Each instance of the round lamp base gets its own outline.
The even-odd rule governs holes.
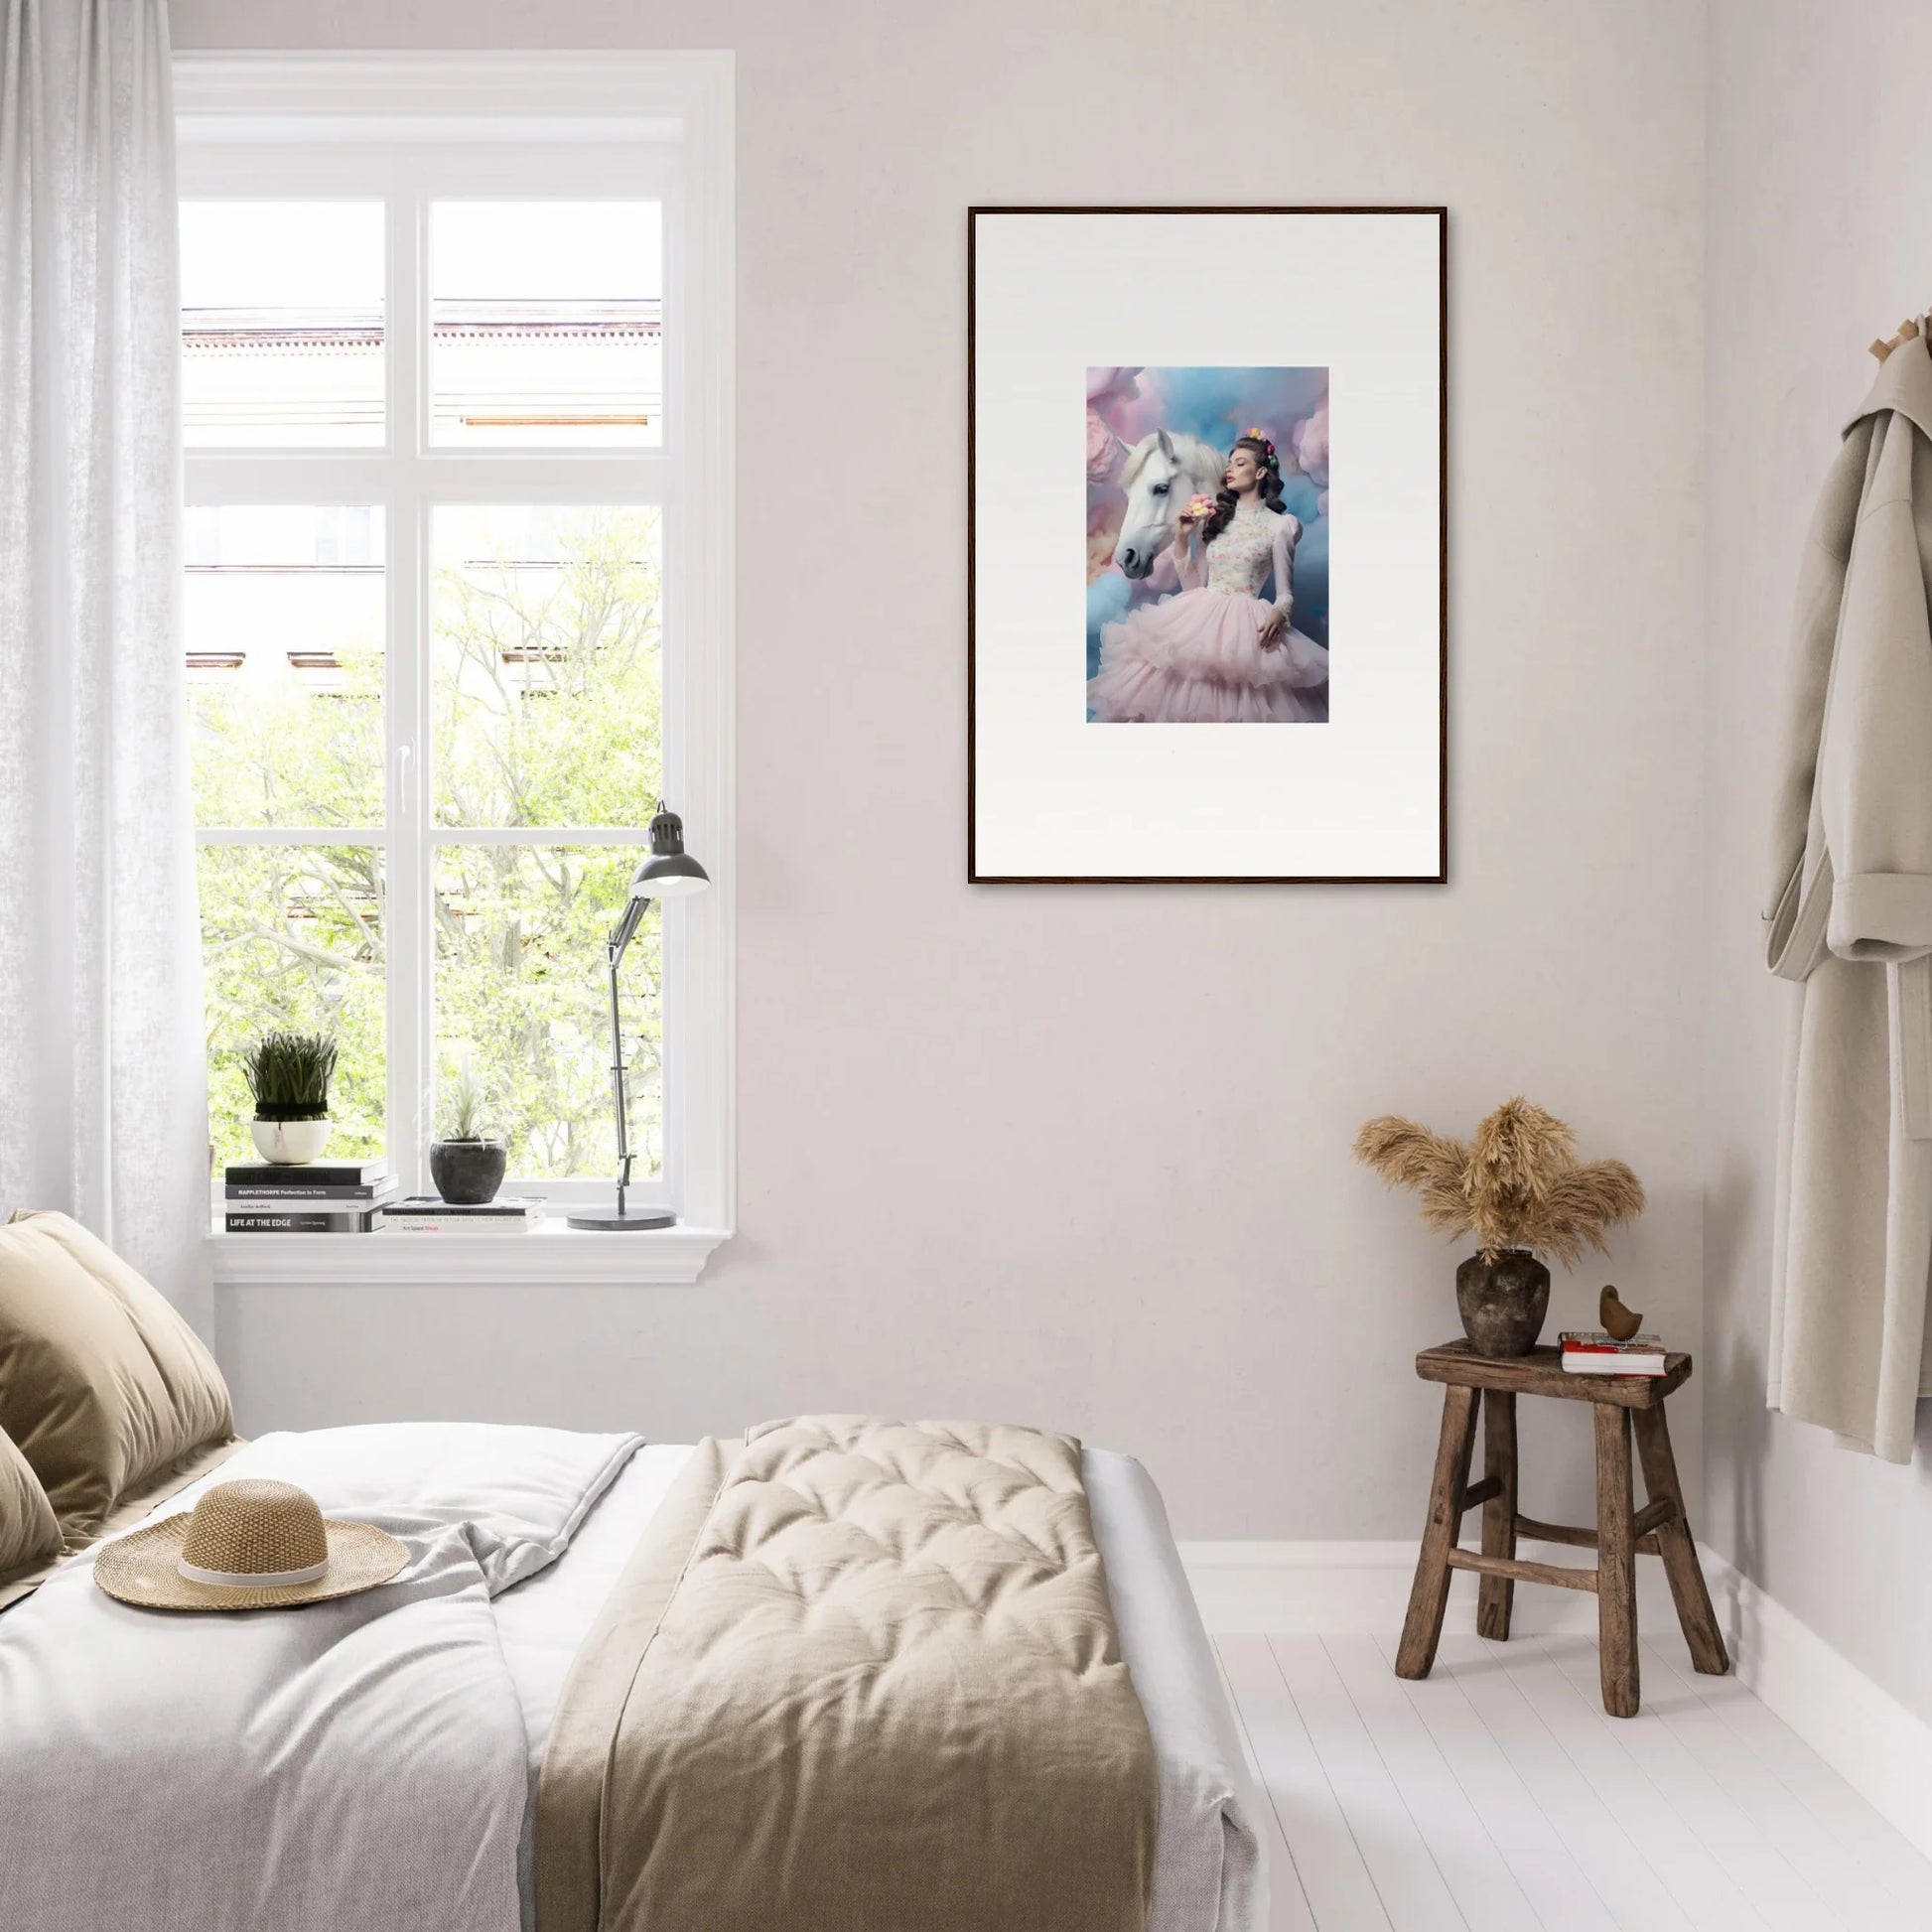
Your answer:
[[[594,1231],[627,1231],[661,1229],[676,1224],[676,1214],[668,1209],[628,1209],[623,1211],[611,1207],[584,1210],[567,1216],[567,1224],[570,1228]]]

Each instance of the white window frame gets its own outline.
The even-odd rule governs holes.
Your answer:
[[[302,1280],[692,1281],[735,1226],[734,1121],[733,526],[733,288],[732,59],[729,54],[177,56],[174,66],[182,199],[387,201],[386,435],[382,448],[188,450],[185,504],[375,504],[385,511],[387,824],[378,831],[333,830],[327,842],[386,847],[390,1158],[407,1190],[426,1186],[424,1113],[434,1067],[430,935],[396,910],[424,906],[434,847],[457,843],[642,845],[638,831],[560,828],[455,831],[432,822],[426,543],[431,505],[455,503],[653,504],[659,508],[663,585],[663,787],[714,884],[708,893],[662,902],[664,1165],[631,1192],[678,1210],[677,1227],[622,1235],[564,1229],[568,1206],[612,1194],[612,1178],[541,1182],[557,1207],[539,1234],[403,1241],[370,1236],[212,1236],[217,1279],[234,1283]],[[660,446],[639,450],[435,448],[429,441],[428,203],[442,199],[653,199],[663,203],[664,433]],[[314,831],[254,829],[201,833],[202,843],[315,845]]]

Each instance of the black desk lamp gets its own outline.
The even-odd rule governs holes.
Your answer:
[[[684,851],[682,820],[660,801],[648,829],[650,851],[631,877],[627,906],[606,940],[613,1046],[612,1081],[617,1131],[618,1168],[616,1208],[593,1208],[566,1216],[570,1228],[607,1231],[643,1230],[673,1225],[677,1216],[669,1209],[626,1210],[632,1161],[627,1132],[627,1100],[619,1002],[620,965],[650,900],[690,895],[705,890],[710,882],[702,865]]]

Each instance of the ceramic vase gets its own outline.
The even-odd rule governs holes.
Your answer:
[[[1465,1332],[1477,1353],[1494,1358],[1520,1357],[1531,1352],[1537,1342],[1547,1311],[1551,1281],[1549,1270],[1526,1249],[1507,1249],[1488,1259],[1477,1253],[1460,1262],[1456,1272],[1457,1303]]]

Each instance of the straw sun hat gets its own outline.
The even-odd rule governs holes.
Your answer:
[[[392,1579],[410,1559],[405,1544],[374,1526],[323,1518],[314,1498],[297,1486],[274,1480],[247,1477],[216,1484],[205,1492],[190,1515],[179,1513],[103,1547],[94,1562],[94,1581],[110,1595],[134,1605],[175,1609],[252,1609],[327,1600],[371,1588]]]

